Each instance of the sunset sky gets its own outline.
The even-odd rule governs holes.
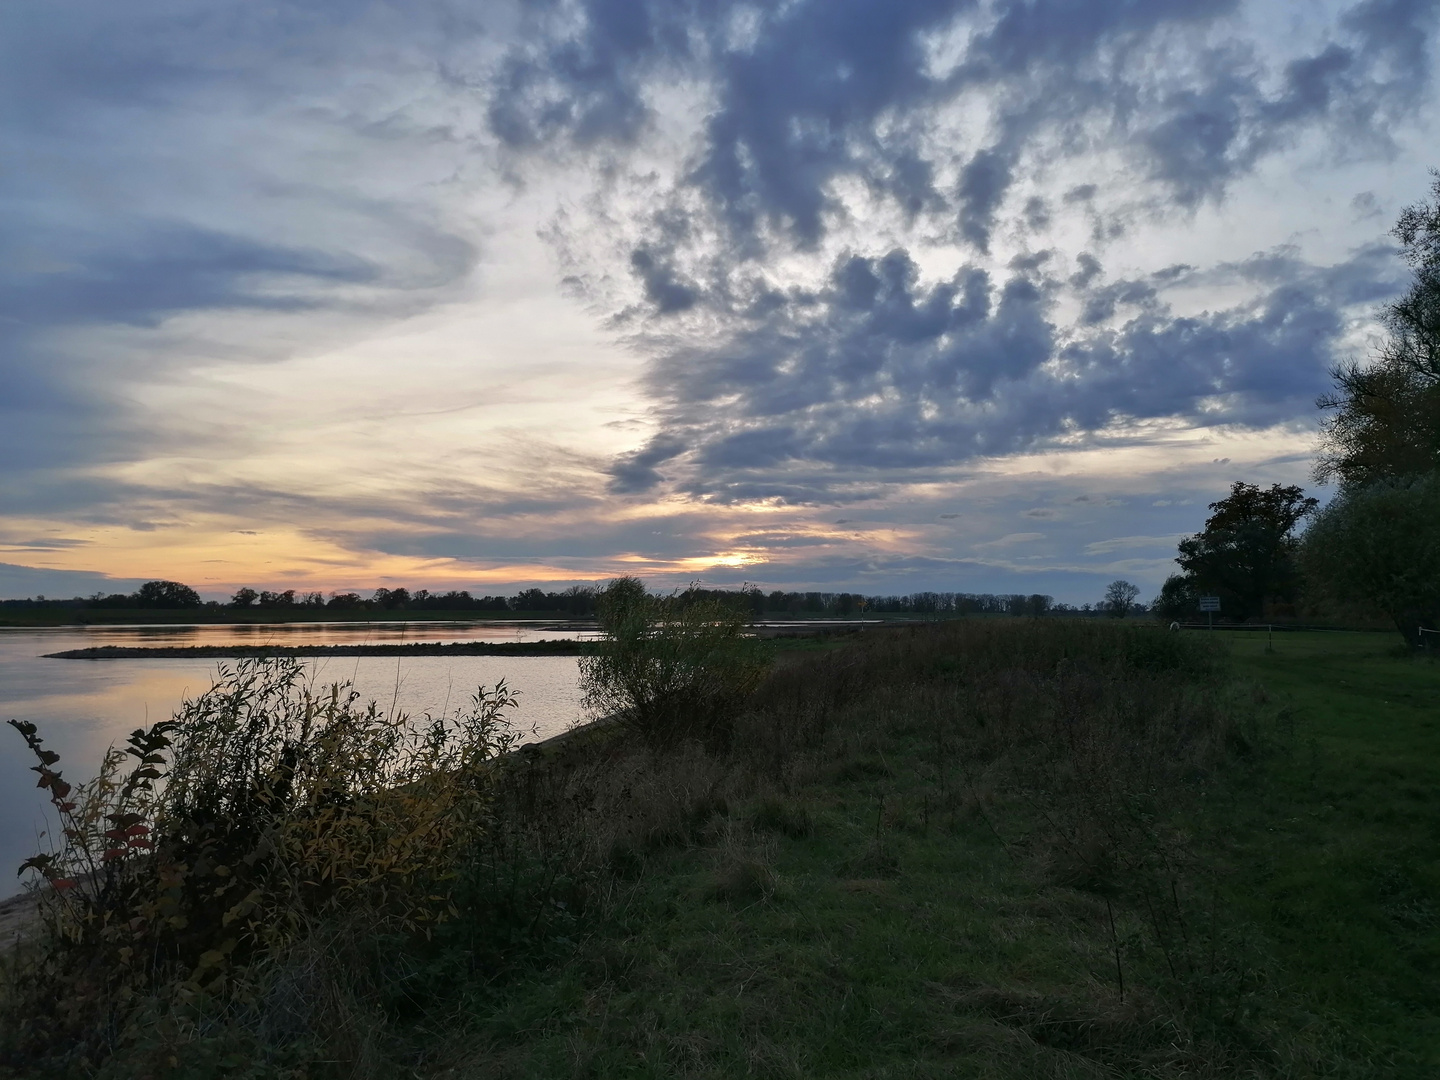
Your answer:
[[[1401,207],[1425,197],[1436,152],[1435,1],[1225,2],[1218,0],[896,0],[256,3],[172,0],[8,0],[0,20],[0,596],[79,595],[170,577],[217,599],[242,585],[277,589],[561,587],[631,571],[660,587],[688,581],[874,593],[1040,591],[1079,604],[1122,576],[1153,596],[1185,535],[1235,480],[1310,484],[1317,409],[1330,366],[1374,349],[1376,308],[1407,281],[1388,231]]]

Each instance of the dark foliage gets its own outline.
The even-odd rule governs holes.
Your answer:
[[[1263,615],[1272,600],[1294,600],[1300,581],[1295,560],[1299,542],[1293,533],[1301,520],[1313,513],[1319,501],[1305,496],[1301,487],[1273,484],[1268,490],[1236,480],[1228,497],[1209,505],[1213,512],[1201,533],[1181,540],[1177,561],[1198,591],[1220,595],[1225,612],[1240,619]]]
[[[1342,605],[1366,606],[1384,612],[1411,646],[1420,647],[1429,630],[1432,642],[1440,629],[1440,471],[1413,477],[1371,481],[1362,487],[1346,489],[1320,513],[1304,537],[1300,558],[1309,590],[1318,597]]]
[[[1323,422],[1321,450],[1315,472],[1321,481],[1338,480],[1346,489],[1440,469],[1440,172],[1434,172],[1430,200],[1405,208],[1392,232],[1415,276],[1408,291],[1380,313],[1389,335],[1372,363],[1364,365],[1352,362],[1334,369],[1335,390],[1317,402],[1331,414]]]
[[[201,597],[193,588],[174,581],[151,581],[142,585],[134,595],[135,606],[147,608],[174,608],[201,607]]]
[[[1168,575],[1159,593],[1152,603],[1151,609],[1159,617],[1171,620],[1183,620],[1192,617],[1198,610],[1199,592],[1194,579],[1184,575]]]

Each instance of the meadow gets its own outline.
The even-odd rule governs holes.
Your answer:
[[[815,642],[774,642],[773,668],[729,727],[700,739],[647,738],[615,726],[583,729],[543,747],[489,759],[485,824],[444,878],[451,915],[428,926],[358,917],[333,905],[309,913],[286,943],[201,993],[175,995],[163,976],[139,985],[80,1059],[44,1017],[0,1043],[13,1076],[55,1068],[101,1076],[537,1076],[1430,1077],[1440,1068],[1437,872],[1440,667],[1402,651],[1398,635],[1317,633],[1253,634],[1236,631],[1170,633],[1155,626],[1057,619],[966,619]],[[22,979],[34,943],[10,957],[10,1016],[46,1007]]]

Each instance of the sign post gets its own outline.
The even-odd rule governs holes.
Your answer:
[[[1208,628],[1213,631],[1213,613],[1220,610],[1220,598],[1217,596],[1201,596],[1199,599],[1199,609],[1207,614],[1207,618]]]

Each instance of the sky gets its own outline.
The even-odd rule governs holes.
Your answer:
[[[0,596],[87,595],[166,577],[218,599],[240,587],[305,590],[560,587],[632,572],[661,588],[688,582],[865,593],[1041,591],[1080,604],[1125,577],[1151,596],[1173,567],[1174,548],[1236,480],[1310,487],[1319,396],[1334,364],[1374,352],[1377,309],[1408,280],[1388,232],[1401,208],[1426,196],[1434,154],[1436,0],[1108,0],[579,0],[233,3],[226,0],[11,0],[0,8]]]

